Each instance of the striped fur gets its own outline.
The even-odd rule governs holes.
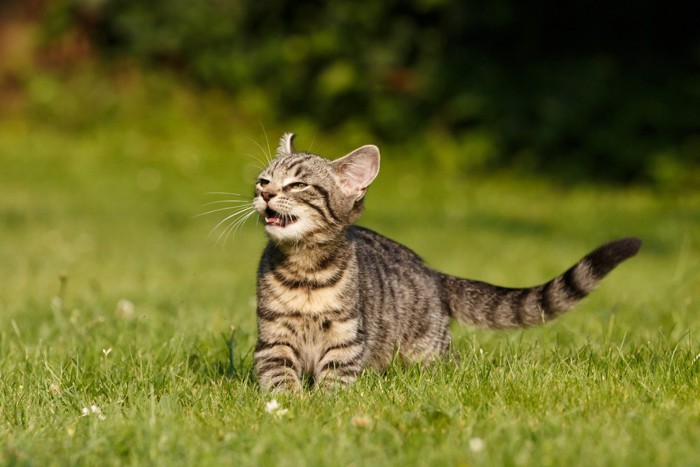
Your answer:
[[[526,327],[549,321],[570,308],[594,289],[603,277],[621,262],[637,253],[641,243],[637,238],[621,239],[599,247],[560,276],[540,286],[518,289],[506,288],[444,274],[430,268],[411,250],[372,231],[352,225],[362,211],[365,191],[379,171],[379,150],[373,146],[365,146],[335,161],[295,150],[292,143],[293,135],[287,134],[282,137],[275,161],[260,175],[253,204],[265,222],[270,240],[262,256],[258,272],[257,312],[259,337],[254,356],[256,372],[263,389],[300,390],[306,378],[318,385],[332,386],[350,384],[364,368],[385,369],[396,353],[407,362],[429,362],[447,351],[450,345],[449,322],[453,319],[476,326],[501,329]]]

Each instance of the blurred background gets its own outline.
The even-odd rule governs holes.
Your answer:
[[[158,101],[158,94],[182,86],[195,96],[205,92],[218,95],[205,113],[216,113],[231,130],[254,135],[263,123],[275,140],[281,128],[353,141],[370,140],[400,148],[401,156],[429,166],[436,162],[464,171],[508,170],[565,180],[698,186],[700,159],[700,34],[695,13],[672,3],[649,1],[592,5],[587,1],[559,2],[545,0],[525,3],[509,0],[457,1],[444,0],[317,2],[207,0],[196,2],[181,0],[4,0],[1,7],[0,86],[4,116],[20,109],[34,118],[78,131],[98,125],[125,111],[124,95],[148,86],[146,100]],[[156,70],[162,83],[143,84],[144,75]],[[160,118],[143,112],[141,119]]]
[[[660,325],[683,332],[697,317],[700,225],[700,17],[686,6],[650,1],[596,4],[585,1],[444,0],[321,2],[202,0],[3,0],[0,9],[0,315],[15,321],[25,339],[64,339],[70,351],[73,337],[134,314],[145,327],[129,332],[130,343],[179,332],[217,336],[233,322],[239,326],[243,349],[254,339],[254,272],[265,238],[253,219],[233,233],[235,217],[215,226],[234,210],[223,210],[196,217],[249,194],[262,164],[284,130],[298,133],[297,146],[334,159],[363,144],[375,143],[383,150],[382,172],[370,191],[362,223],[414,248],[432,265],[447,272],[513,286],[531,285],[552,277],[598,244],[622,235],[640,235],[645,241],[643,256],[627,269],[629,284],[600,293],[601,301],[634,296],[639,305],[628,309],[633,321],[644,315],[649,334]],[[115,336],[103,330],[94,337],[113,348]]]

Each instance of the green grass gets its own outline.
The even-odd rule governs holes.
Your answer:
[[[253,220],[224,245],[207,234],[222,216],[198,216],[215,197],[210,191],[249,192],[256,162],[244,154],[262,155],[253,140],[267,145],[256,120],[235,113],[235,106],[215,95],[195,95],[147,80],[121,88],[102,81],[60,83],[45,77],[34,85],[28,105],[2,115],[0,130],[0,461],[4,465],[151,465],[700,465],[700,192],[669,193],[645,188],[573,187],[503,175],[497,177],[449,171],[449,164],[424,165],[402,159],[402,148],[383,147],[382,173],[370,191],[362,224],[409,245],[435,267],[451,273],[512,286],[537,284],[560,272],[597,245],[618,236],[637,235],[646,241],[639,256],[622,265],[579,308],[547,326],[519,332],[491,332],[454,326],[454,357],[427,368],[394,366],[384,374],[366,374],[348,391],[277,397],[286,413],[269,414],[264,407],[271,397],[260,393],[252,376],[250,352],[255,340],[254,287],[256,264],[265,239]],[[335,157],[364,142],[359,135],[320,135],[300,123],[298,145]],[[53,102],[72,91],[80,102],[65,113]],[[228,348],[231,326],[235,325],[233,368]],[[280,129],[267,129],[274,141]]]

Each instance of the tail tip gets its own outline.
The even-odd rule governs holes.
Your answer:
[[[600,247],[587,256],[590,265],[593,266],[596,276],[601,278],[622,262],[637,254],[641,247],[642,241],[636,237],[626,237],[608,243]]]
[[[627,237],[625,238],[619,239],[610,243],[609,246],[613,247],[621,259],[620,261],[624,260],[636,255],[640,249],[642,244],[642,239],[635,237]]]

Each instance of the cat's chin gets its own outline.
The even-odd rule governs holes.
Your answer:
[[[295,219],[294,222],[283,224],[275,222],[267,222],[264,229],[270,238],[278,242],[292,242],[296,243],[302,240],[305,236],[307,229],[303,220]]]

